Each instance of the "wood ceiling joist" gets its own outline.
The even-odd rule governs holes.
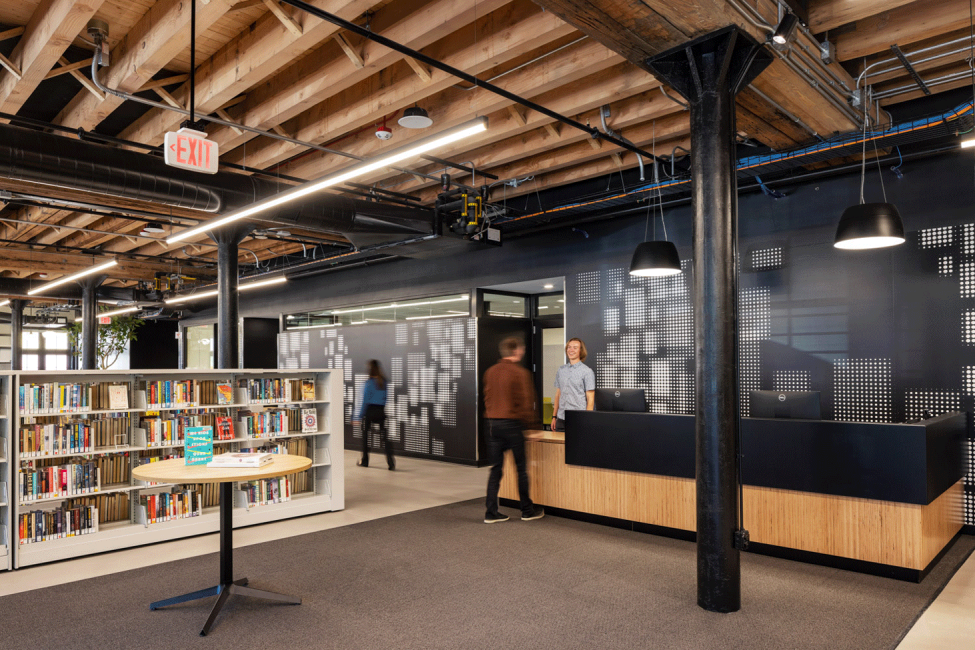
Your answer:
[[[393,69],[389,75],[380,75],[344,94],[320,105],[300,117],[298,123],[305,125],[297,132],[299,140],[323,142],[375,122],[376,116],[376,97],[380,96],[385,104],[384,110],[403,108],[421,100],[439,130],[472,118],[474,114],[486,114],[506,107],[514,102],[479,88],[470,91],[453,88],[456,78],[439,71],[434,72],[436,80],[424,86],[418,85],[410,68],[404,64]],[[620,57],[591,41],[583,41],[505,77],[505,88],[511,92],[529,98],[611,67],[621,61]],[[247,157],[254,165],[263,166],[279,163],[302,150],[288,143],[259,141],[255,147],[247,147]],[[502,26],[496,46],[507,49],[495,55],[495,59],[512,54],[522,55],[531,43],[506,38]],[[317,165],[304,163],[293,169],[300,177],[313,178],[320,175]],[[487,64],[470,49],[477,50],[472,43],[463,50],[472,59],[466,59],[474,69]],[[407,129],[396,129],[402,137],[399,142],[407,142],[411,134]],[[335,156],[327,156],[341,166],[349,165],[348,161]],[[306,160],[322,160],[316,151]],[[433,96],[427,93],[438,89],[444,89]],[[514,25],[509,32],[520,33]]]
[[[25,28],[24,34],[13,50],[10,58],[21,68],[21,78],[17,79],[11,75],[4,75],[0,82],[0,111],[16,114],[77,36],[100,7],[104,0],[46,0],[37,7]]]
[[[888,51],[891,44],[897,44],[904,50],[909,44],[969,26],[970,20],[970,9],[969,0],[915,0],[917,1],[857,21],[852,29],[837,35],[835,41],[837,57],[842,61],[849,61],[880,52]]]
[[[854,22],[915,2],[915,0],[810,0],[809,5],[809,27],[811,31],[818,34]]]
[[[458,153],[456,159],[473,162],[476,168],[490,171],[498,166],[512,164],[523,158],[544,154],[548,150],[581,142],[593,142],[591,136],[579,130],[565,127],[553,138],[546,128],[538,128],[540,124],[551,125],[546,116],[532,113],[536,117],[523,125],[516,121],[504,122],[502,114],[492,117],[497,129],[495,136],[488,144]],[[658,92],[647,91],[612,103],[612,116],[607,123],[616,131],[625,131],[635,125],[677,114],[689,119],[688,114],[677,105]],[[599,124],[599,113],[600,97],[608,97],[600,93],[612,84],[598,78],[589,83],[579,84],[583,91],[576,93],[576,105],[572,113],[578,121]],[[401,192],[415,192],[434,187],[434,183],[426,179],[421,183],[401,176],[390,180],[389,186]],[[628,64],[620,64],[641,75],[646,87],[653,88],[658,82],[644,72]],[[428,173],[439,173],[439,169],[432,165],[422,169]],[[608,79],[619,80],[619,75],[599,75]],[[545,105],[558,105],[554,100],[548,100]]]
[[[680,0],[657,0],[651,3],[636,3],[625,0],[601,0],[594,2],[579,0],[540,0],[540,4],[580,28],[583,32],[625,56],[636,65],[644,66],[646,58],[708,32],[735,23],[762,43],[766,33],[747,21],[724,0],[700,0],[690,3]],[[776,59],[753,83],[759,89],[788,110],[800,115],[819,132],[829,134],[854,128],[856,123],[842,109],[831,103],[780,58]],[[836,73],[847,76],[842,70]],[[769,9],[763,3],[762,10]]]
[[[310,16],[305,17],[301,36],[294,36],[274,15],[267,13],[254,24],[253,28],[237,36],[199,66],[196,73],[196,99],[201,113],[208,113],[224,106],[227,101],[265,80],[274,84],[274,78],[296,58],[319,46],[339,29],[335,26]],[[154,145],[160,144],[166,132],[173,130],[186,118],[182,115],[160,109],[152,109],[124,130],[120,137]],[[377,0],[348,0],[339,6],[320,0],[311,3],[326,8],[345,19],[352,20],[373,6]],[[179,101],[187,101],[190,91],[188,82],[171,93]]]
[[[497,186],[491,190],[491,201],[501,201],[504,196],[509,200],[522,197],[518,205],[512,207],[522,208],[525,195],[541,191],[613,174],[638,167],[638,163],[635,156],[629,155],[623,158],[622,167],[605,155],[593,161],[570,167],[548,174],[540,175],[528,183],[523,184],[516,188]],[[668,155],[676,147],[690,149],[690,137],[683,137],[657,143],[657,150],[663,155]],[[621,191],[619,176],[608,179],[612,189]],[[537,208],[537,204],[533,199],[528,206],[528,212]]]
[[[586,111],[593,111],[589,118],[598,121],[598,115],[593,110],[604,104],[612,104],[616,121],[628,120],[629,106],[623,107],[619,102],[658,87],[660,83],[647,73],[626,62],[621,62],[533,98],[541,104],[561,114],[582,117]],[[524,120],[514,118],[506,106],[489,115],[490,126],[487,132],[472,137],[459,144],[465,149],[455,154],[458,160],[470,160],[476,150],[495,142],[509,142],[508,153],[517,156],[520,138],[529,132],[552,123],[552,119],[534,111],[527,111]],[[300,171],[317,174],[327,173],[348,164],[333,157],[314,154],[304,161],[308,166]],[[375,139],[364,136],[345,144],[344,150],[367,157],[375,155],[383,145]],[[449,104],[446,100],[434,103],[440,107],[432,114],[436,119],[453,114],[464,116],[469,102],[462,97]],[[509,83],[530,88],[532,81],[538,77],[526,69],[509,75]],[[397,191],[407,191],[428,186],[430,181],[422,177],[408,179]],[[398,171],[376,172],[370,180],[397,183]],[[567,142],[582,131],[565,127],[560,130],[555,141]],[[663,111],[677,110],[677,104],[657,93],[664,106]],[[440,171],[435,165],[423,164],[419,168],[439,176]],[[646,108],[650,110],[659,105],[652,95]],[[492,161],[478,160],[477,167],[490,165]]]
[[[4,251],[4,255],[0,263],[0,270],[11,270],[36,272],[40,270],[47,270],[53,275],[65,275],[90,268],[95,260],[100,259],[98,254],[85,254],[8,249]],[[118,258],[118,265],[112,269],[111,277],[125,279],[151,279],[156,271],[169,272],[176,268],[176,264],[168,262],[140,261]],[[194,265],[183,265],[193,269],[194,274],[210,276],[215,275],[215,271]]]
[[[318,57],[309,57],[286,69],[271,82],[256,89],[236,111],[239,121],[249,126],[267,129],[280,125],[298,138],[302,138],[300,120],[284,124],[326,99],[365,81],[404,58],[401,54],[371,41],[364,41],[359,53],[364,65],[359,69],[333,45],[322,52],[334,51],[323,66]],[[454,32],[471,29],[465,40],[462,35],[455,40],[473,41],[474,29],[470,27],[478,15],[482,16],[478,30],[479,42],[492,37],[483,26],[485,14],[493,15],[504,7],[503,18],[512,29],[511,39],[518,39],[521,33],[514,27],[528,16],[537,16],[543,13],[526,0],[492,0],[475,6],[467,0],[435,0],[412,12],[406,10],[407,4],[390,4],[375,15],[370,23],[386,37],[418,50],[449,36]],[[257,137],[252,132],[234,136],[222,128],[213,128],[211,137],[227,152]],[[567,29],[561,21],[549,15],[547,20],[535,19],[536,28],[560,33]],[[438,88],[417,88],[415,92],[432,94]],[[380,110],[380,103],[373,100],[373,112]],[[548,42],[551,37],[545,34],[540,42]],[[412,80],[413,88],[417,86],[415,75]],[[257,167],[261,162],[251,162]]]
[[[614,154],[626,153],[631,159],[634,155],[610,143],[605,143],[602,149],[597,151],[588,146],[588,141],[582,140],[569,145],[540,151],[533,149],[533,155],[520,158],[510,164],[491,166],[485,170],[504,179],[531,176],[542,178],[561,170],[603,159]],[[625,137],[648,151],[652,149],[651,142],[655,137],[658,143],[663,143],[686,136],[689,132],[689,120],[686,114],[678,113],[660,119],[633,125],[625,130]],[[426,202],[431,202],[436,198],[437,188],[430,188],[419,195]],[[671,147],[658,146],[657,152],[662,156],[670,155]],[[645,159],[645,163],[649,168],[650,161]]]
[[[134,93],[186,46],[190,19],[190,4],[182,0],[158,0],[139,21],[111,53],[111,65],[100,74],[106,87]],[[73,128],[91,129],[100,123],[124,101],[120,98],[110,95],[100,102],[87,91],[77,95],[57,116],[55,123]],[[199,3],[197,10],[197,33],[203,33],[231,7],[234,0],[211,0],[207,3]]]

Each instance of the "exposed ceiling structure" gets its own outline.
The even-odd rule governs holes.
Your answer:
[[[688,114],[674,92],[662,86],[646,69],[645,58],[732,23],[764,43],[789,10],[802,21],[789,43],[774,49],[776,61],[738,97],[737,125],[741,139],[779,152],[861,129],[865,102],[873,126],[889,123],[900,102],[971,85],[970,0],[564,0],[318,0],[307,3],[421,54],[413,57],[278,0],[196,0],[195,112],[245,127],[208,123],[209,139],[220,144],[221,174],[247,175],[275,190],[320,177],[479,116],[489,117],[488,131],[432,152],[436,159],[412,159],[325,192],[398,206],[434,206],[444,171],[457,182],[488,187],[484,198],[495,203],[638,167],[635,147],[665,160],[690,147]],[[0,3],[0,112],[13,127],[38,129],[68,141],[80,137],[99,151],[135,152],[156,164],[165,133],[179,128],[185,114],[128,101],[99,89],[90,76],[95,48],[86,27],[93,18],[107,24],[110,65],[98,68],[99,81],[110,89],[182,109],[189,109],[191,60],[190,3],[183,0],[22,0]],[[4,278],[43,282],[91,265],[94,258],[117,257],[108,284],[176,289],[185,277],[204,283],[213,277],[217,251],[205,234],[171,246],[162,241],[167,234],[211,218],[216,213],[146,197],[121,196],[58,179],[0,178],[0,293]],[[337,255],[356,256],[348,239],[308,220],[287,224],[255,218],[257,231],[241,245],[240,265],[257,272],[271,263],[300,269]],[[434,125],[416,130],[397,123],[413,107],[425,109]],[[425,57],[477,78],[475,85],[424,61]],[[597,129],[633,144],[628,148],[591,133]],[[497,85],[510,95],[495,94],[479,82]],[[376,137],[380,126],[393,131],[391,140]]]

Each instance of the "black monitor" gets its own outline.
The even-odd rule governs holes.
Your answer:
[[[596,388],[594,410],[602,411],[647,412],[645,394],[643,389]]]
[[[751,392],[751,408],[750,413],[751,417],[760,418],[810,419],[815,420],[821,419],[821,396],[820,391],[783,391],[757,390]]]

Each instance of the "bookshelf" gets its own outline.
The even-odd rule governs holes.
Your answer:
[[[14,464],[12,460],[13,456],[11,429],[11,401],[10,401],[12,378],[11,374],[0,374],[0,570],[10,570],[13,566],[12,560],[13,556],[12,550],[13,542],[11,535],[13,518],[13,507],[11,502],[12,468]]]
[[[9,538],[7,567],[16,568],[219,531],[217,485],[148,484],[132,478],[132,470],[152,458],[164,459],[183,456],[183,427],[214,426],[214,453],[258,449],[306,456],[312,460],[312,468],[269,485],[249,483],[235,485],[233,523],[236,528],[344,508],[344,479],[342,459],[342,385],[341,370],[144,370],[132,371],[16,372],[6,378],[7,421],[0,423],[0,432],[7,431],[9,503],[4,511]],[[232,438],[218,439],[217,420],[233,423]],[[302,432],[303,415],[315,415],[315,430]],[[47,539],[38,539],[38,519],[46,524]],[[57,535],[68,528],[85,532]],[[34,525],[33,531],[23,531],[21,523]],[[307,380],[304,397],[300,392],[301,380]]]

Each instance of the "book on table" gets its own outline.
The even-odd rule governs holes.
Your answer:
[[[184,428],[185,442],[185,465],[203,465],[208,463],[213,457],[213,429],[209,426],[192,426]]]
[[[272,462],[274,454],[259,452],[229,452],[223,454],[215,455],[211,461],[207,463],[207,467],[216,468],[234,468],[249,467],[253,468],[262,467]]]

